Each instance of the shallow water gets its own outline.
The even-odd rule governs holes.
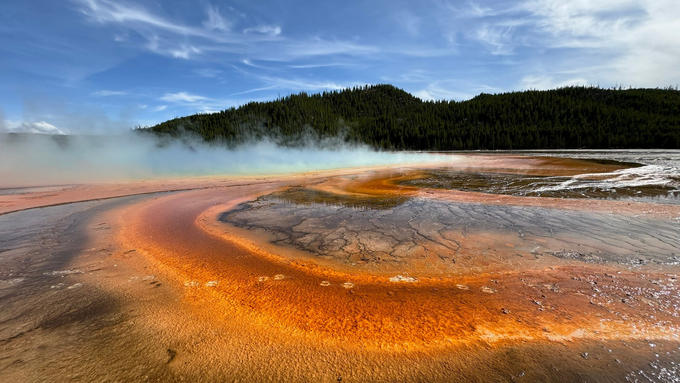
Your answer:
[[[404,180],[398,184],[423,188],[432,188],[519,196],[565,198],[585,198],[589,199],[628,200],[661,203],[680,204],[680,174],[666,171],[655,165],[650,165],[625,169],[609,173],[586,174],[569,177],[557,177],[489,172],[473,172],[442,169],[427,171],[418,179]]]
[[[403,195],[376,196],[366,195],[353,195],[337,194],[309,188],[292,188],[285,191],[271,194],[263,199],[272,200],[299,205],[313,206],[320,205],[350,207],[348,208],[362,209],[385,210],[394,208],[403,204],[411,198]]]
[[[256,199],[220,216],[221,220],[247,229],[264,231],[270,235],[273,243],[292,246],[314,255],[336,260],[344,264],[387,264],[396,267],[412,265],[418,260],[445,265],[449,271],[462,273],[482,267],[504,269],[516,267],[518,258],[539,261],[545,257],[589,263],[612,263],[634,267],[647,264],[680,265],[680,224],[672,220],[648,218],[643,215],[631,216],[574,211],[542,207],[490,205],[454,202],[423,198],[404,198],[397,203],[375,204],[376,197],[370,197],[371,204],[366,202],[367,197],[337,196],[327,199],[332,193],[314,194],[303,189],[293,188]]]
[[[576,150],[554,151],[524,151],[516,152],[517,154],[533,156],[546,156],[564,158],[581,159],[593,161],[615,161],[620,163],[637,164],[642,166],[597,175],[585,174],[575,177],[560,184],[537,190],[543,192],[575,191],[593,189],[610,193],[607,197],[617,199],[616,192],[631,195],[631,199],[635,200],[639,197],[646,199],[652,197],[656,203],[680,203],[678,199],[680,192],[680,150],[642,149],[634,150]],[[637,197],[633,194],[641,194]]]

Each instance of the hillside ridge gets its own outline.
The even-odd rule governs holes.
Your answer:
[[[285,145],[296,145],[302,137],[341,137],[344,141],[363,143],[379,149],[394,150],[480,150],[537,149],[680,148],[680,92],[676,89],[606,89],[595,87],[567,87],[550,90],[532,90],[494,94],[483,93],[465,101],[424,101],[393,85],[382,84],[355,87],[339,91],[329,91],[313,94],[302,92],[266,102],[252,102],[215,113],[194,115],[176,118],[151,127],[136,129],[161,135],[178,136],[185,132],[193,132],[208,141],[219,141],[234,144],[270,136]]]

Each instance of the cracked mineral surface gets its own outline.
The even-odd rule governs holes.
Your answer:
[[[292,187],[240,205],[230,212],[221,215],[221,220],[243,228],[266,233],[274,244],[292,246],[315,256],[347,264],[384,264],[399,268],[425,260],[431,267],[444,265],[448,271],[462,274],[477,270],[482,266],[487,270],[506,270],[530,263],[542,263],[568,260],[636,266],[645,264],[680,265],[680,225],[671,220],[646,217],[642,215],[604,214],[585,211],[570,211],[548,207],[487,205],[476,203],[460,203],[429,198],[402,198],[389,204],[376,204],[366,197],[335,196],[330,193]]]

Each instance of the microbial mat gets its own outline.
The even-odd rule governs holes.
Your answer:
[[[210,178],[109,185],[76,185],[3,190],[0,201],[0,280],[1,324],[0,373],[14,381],[39,381],[46,375],[62,381],[125,380],[178,381],[599,381],[678,382],[680,354],[680,216],[678,152],[664,152],[651,161],[639,152],[600,152],[440,154],[441,162],[328,171],[271,177]]]

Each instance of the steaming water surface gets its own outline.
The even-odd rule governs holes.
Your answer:
[[[251,230],[259,230],[269,233],[275,244],[294,246],[316,256],[335,259],[344,264],[369,263],[400,267],[411,265],[418,259],[446,265],[447,270],[462,273],[478,269],[480,265],[507,270],[514,267],[519,259],[534,261],[546,257],[592,263],[612,263],[636,266],[652,263],[663,265],[680,265],[680,225],[674,221],[637,216],[609,215],[541,207],[489,205],[451,202],[421,198],[390,198],[380,201],[375,198],[338,196],[295,188],[260,198],[222,215],[221,220]]]
[[[432,188],[467,191],[518,196],[568,198],[604,199],[675,204],[680,204],[680,151],[674,150],[657,151],[630,150],[626,151],[594,151],[518,152],[522,154],[537,156],[551,156],[586,160],[596,163],[617,164],[625,168],[605,173],[584,173],[569,177],[559,176],[541,176],[512,173],[452,170],[448,169],[439,169],[425,172],[423,176],[416,179],[402,181],[401,185]]]
[[[506,206],[463,203],[427,198],[418,198],[397,192],[381,194],[336,193],[310,188],[292,188],[259,198],[222,215],[221,220],[257,232],[267,233],[273,243],[297,248],[318,257],[335,260],[346,265],[386,265],[395,269],[419,262],[424,265],[459,273],[485,268],[507,269],[530,260],[546,258],[589,263],[614,263],[633,267],[648,264],[680,266],[680,227],[677,220],[648,218],[643,215],[604,214],[597,212],[561,210],[558,203],[554,207]],[[655,156],[639,151],[612,152],[606,151],[558,152],[563,157],[584,159],[590,162],[616,166],[617,170],[598,173],[584,173],[571,176],[538,176],[514,172],[465,170],[443,167],[423,170],[415,176],[395,177],[393,183],[406,187],[446,189],[527,197],[546,197],[575,199],[597,199],[670,204],[680,204],[680,151],[659,151]]]
[[[283,147],[270,140],[255,141],[231,148],[216,144],[207,144],[201,140],[188,137],[182,140],[164,141],[154,136],[130,133],[117,136],[49,136],[37,134],[0,134],[0,188],[71,183],[82,183],[124,181],[177,177],[254,175],[278,174],[304,172],[332,169],[441,161],[443,157],[425,153],[392,153],[375,151],[364,145],[348,143],[340,139],[312,140],[302,142],[300,147]]]
[[[527,155],[548,155],[552,157],[557,157],[592,160],[597,161],[615,161],[625,163],[633,163],[641,165],[604,174],[583,174],[555,185],[545,186],[536,189],[536,193],[573,190],[577,192],[581,190],[601,190],[609,193],[608,198],[620,199],[615,193],[623,192],[633,197],[635,193],[642,197],[658,197],[655,202],[679,204],[678,197],[680,193],[680,150],[583,150],[561,151],[538,151],[520,152]]]

